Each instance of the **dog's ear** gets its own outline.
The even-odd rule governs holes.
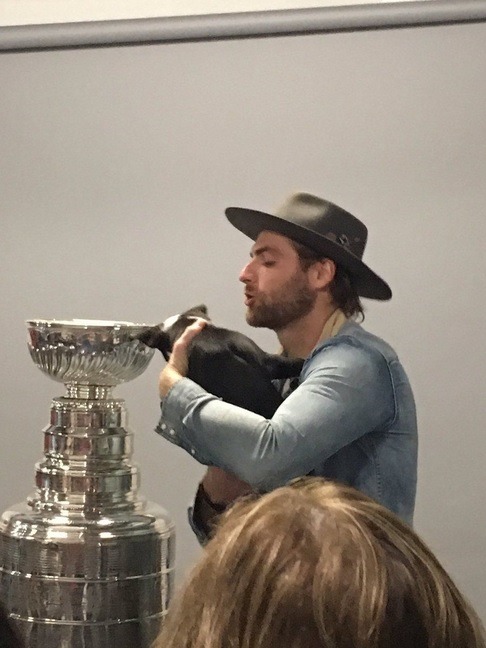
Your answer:
[[[159,350],[163,355],[166,360],[167,360],[171,350],[170,338],[167,332],[160,327],[164,325],[158,325],[146,329],[136,336],[138,340],[150,347]]]
[[[183,316],[191,316],[200,317],[204,319],[209,319],[207,306],[204,304],[200,304],[200,305],[193,307],[187,311],[183,313]]]

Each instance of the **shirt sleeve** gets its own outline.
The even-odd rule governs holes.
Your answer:
[[[183,448],[203,464],[215,465],[231,472],[258,490],[266,491],[283,484],[292,478],[306,474],[339,450],[363,435],[390,424],[395,416],[395,404],[393,387],[386,359],[377,351],[351,341],[322,347],[313,352],[304,365],[299,386],[282,404],[270,420],[254,413],[226,403],[211,395],[186,377],[173,386],[162,403],[162,417],[157,430],[161,435]]]

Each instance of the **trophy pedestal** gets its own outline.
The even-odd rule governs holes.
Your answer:
[[[138,497],[139,469],[131,460],[134,436],[126,426],[127,416],[123,399],[113,399],[110,386],[68,383],[67,396],[53,399],[49,424],[44,429],[44,458],[36,466],[36,491],[23,503],[4,512],[0,520],[0,597],[30,648],[58,647],[65,648],[148,648],[159,632],[173,588],[175,539],[174,526],[166,511]]]

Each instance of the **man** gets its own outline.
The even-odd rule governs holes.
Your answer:
[[[318,475],[353,486],[388,507],[411,525],[413,519],[417,465],[417,429],[414,399],[408,379],[393,349],[381,339],[365,331],[354,319],[363,313],[360,297],[382,300],[391,299],[390,287],[362,261],[368,233],[364,224],[340,207],[310,194],[300,193],[291,196],[274,215],[242,208],[228,208],[225,213],[231,223],[254,241],[249,261],[239,276],[244,285],[248,324],[274,329],[287,356],[306,358],[297,388],[287,397],[270,420],[217,399],[184,376],[187,366],[187,345],[205,323],[197,322],[186,330],[173,349],[172,358],[161,373],[159,384],[163,415],[157,430],[161,435],[185,449],[209,468],[199,488],[190,521],[201,541],[209,534],[211,518],[248,489],[267,492],[300,475]]]

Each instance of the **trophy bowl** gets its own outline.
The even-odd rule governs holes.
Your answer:
[[[113,321],[72,319],[74,320],[27,320],[28,334],[28,346],[31,357],[38,368],[52,379],[67,384],[111,387],[132,380],[144,372],[155,351],[139,341],[136,336],[150,325]]]

